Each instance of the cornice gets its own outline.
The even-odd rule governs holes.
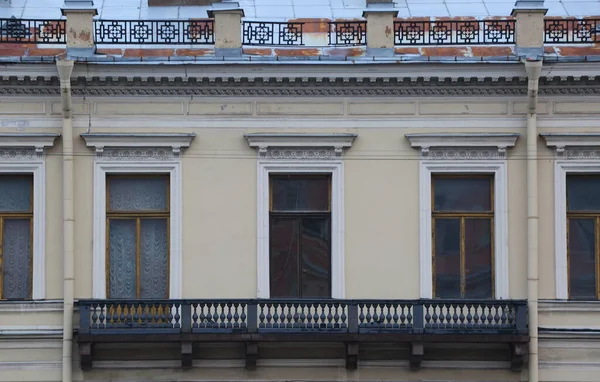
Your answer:
[[[85,133],[80,135],[86,141],[86,146],[94,148],[97,154],[101,155],[105,149],[120,149],[143,148],[171,148],[173,155],[178,155],[182,149],[189,147],[196,134],[192,133],[174,133],[170,134],[166,133],[156,134],[135,134],[113,133]]]
[[[513,147],[520,134],[488,133],[463,133],[459,134],[447,133],[443,134],[437,133],[430,134],[425,132],[424,134],[407,134],[405,135],[413,148],[419,148],[423,156],[428,156],[431,149],[452,149],[461,148],[465,149],[482,148],[495,148],[502,157],[508,148]]]

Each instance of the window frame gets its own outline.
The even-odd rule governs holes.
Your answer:
[[[495,252],[494,248],[495,238],[494,232],[495,222],[495,195],[494,191],[495,183],[494,175],[486,173],[452,173],[431,173],[431,201],[432,221],[431,225],[432,245],[432,298],[440,298],[435,295],[436,287],[436,240],[435,221],[438,219],[460,219],[460,281],[461,295],[464,295],[466,290],[465,269],[465,244],[466,238],[464,229],[465,219],[483,219],[491,221],[491,240],[492,295],[495,296]],[[491,210],[487,211],[435,211],[435,179],[476,179],[478,178],[490,180],[490,204]],[[460,298],[466,298],[461,296]]]
[[[169,298],[174,299],[182,298],[182,199],[181,162],[180,158],[171,158],[168,162],[162,161],[137,161],[104,159],[100,156],[96,158],[94,165],[94,230],[93,253],[93,299],[106,299],[107,293],[107,234],[108,230],[107,219],[107,175],[144,175],[165,174],[169,176],[169,208],[170,212],[168,233],[169,237]]]
[[[270,185],[270,175],[328,175],[332,178],[330,184],[331,244],[331,298],[336,299],[343,299],[345,294],[344,273],[344,213],[343,164],[341,160],[333,160],[329,162],[319,162],[259,159],[258,163],[257,218],[257,251],[258,255],[257,280],[257,298],[270,298]]]
[[[302,236],[300,226],[303,218],[318,218],[327,217],[329,221],[329,269],[330,275],[328,284],[329,288],[329,294],[331,297],[332,287],[332,274],[331,243],[332,239],[331,235],[332,231],[331,223],[332,213],[331,202],[332,176],[326,173],[322,174],[309,173],[311,174],[298,173],[294,174],[280,173],[269,175],[269,234],[271,230],[271,220],[273,217],[293,220],[300,224],[298,237],[300,250],[302,247]],[[327,210],[307,210],[303,211],[277,210],[273,210],[273,180],[276,178],[285,178],[283,177],[312,178],[325,178],[328,180],[327,191]],[[302,262],[298,257],[298,290],[302,295],[302,287],[301,287],[303,276],[300,270]],[[272,243],[270,237],[269,242],[269,268],[271,263],[271,255]],[[269,273],[269,284],[271,280],[271,273]],[[297,297],[301,299],[306,297]]]
[[[431,201],[432,195],[432,174],[472,175],[487,174],[493,177],[493,193],[494,225],[492,233],[494,242],[492,250],[494,255],[493,271],[494,275],[494,299],[509,299],[508,235],[507,186],[506,159],[478,160],[446,160],[426,159],[422,158],[420,164],[420,234],[420,297],[429,299],[433,298],[433,264],[432,205]]]
[[[33,256],[34,248],[34,203],[35,199],[34,194],[34,176],[30,173],[0,173],[0,178],[5,176],[10,177],[27,177],[30,181],[30,193],[29,210],[26,212],[0,212],[0,248],[4,243],[4,221],[8,219],[25,220],[25,219],[29,220],[30,230],[30,255],[29,273],[30,281],[30,286],[29,284],[30,294],[23,300],[31,300],[33,295],[33,274],[34,260]],[[4,293],[4,250],[0,251],[0,263],[2,266],[0,269],[0,301],[9,301],[15,299],[8,299],[3,297]]]
[[[594,160],[560,159],[560,158],[555,161],[554,181],[555,187],[554,193],[555,197],[554,209],[555,215],[555,260],[556,298],[561,300],[576,301],[586,301],[578,299],[570,300],[570,293],[568,249],[567,180],[567,175],[596,175],[600,176],[600,161]],[[600,268],[597,263],[596,271],[600,273]],[[597,285],[600,274],[597,273]]]
[[[167,223],[167,240],[170,244],[170,229],[171,207],[170,186],[171,180],[168,173],[143,173],[145,174],[135,173],[131,174],[125,173],[106,173],[106,192],[106,293],[106,297],[111,298],[109,295],[110,286],[109,282],[110,276],[110,220],[116,219],[127,220],[136,220],[136,298],[140,298],[141,279],[140,268],[141,259],[140,246],[141,224],[141,220],[160,219],[165,219]],[[167,207],[165,210],[146,211],[116,211],[110,209],[110,185],[109,178],[121,178],[125,179],[140,178],[160,178],[166,178],[169,183],[166,191]],[[170,285],[170,248],[167,244],[167,285]],[[167,292],[166,300],[170,297]]]

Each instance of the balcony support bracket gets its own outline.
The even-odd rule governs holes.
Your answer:
[[[528,345],[519,343],[510,345],[511,357],[511,371],[519,372],[523,370],[525,357],[527,353],[527,349]]]
[[[255,342],[246,342],[246,369],[249,370],[256,370],[257,361],[258,355],[258,344]]]
[[[88,371],[92,369],[93,346],[93,343],[89,342],[80,342],[79,346],[80,358],[80,363],[82,371]]]
[[[409,365],[411,370],[415,371],[420,369],[424,353],[424,347],[423,343],[412,342],[410,345],[410,354]]]
[[[346,343],[346,369],[351,370],[356,370],[357,368],[359,352],[359,344],[355,342],[350,342],[352,343]]]
[[[192,367],[192,342],[186,342],[188,341],[184,342],[181,342],[181,360],[182,368],[185,369],[191,369]]]

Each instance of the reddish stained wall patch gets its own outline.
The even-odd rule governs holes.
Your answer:
[[[38,48],[30,48],[28,51],[28,55],[31,56],[55,56],[63,54],[66,52],[66,49],[60,49]]]
[[[13,47],[7,47],[9,48],[0,47],[0,56],[5,57],[19,57],[24,56],[26,52],[26,48],[17,46]],[[10,44],[5,44],[8,45]]]
[[[508,56],[512,55],[513,52],[511,47],[507,46],[472,46],[471,48],[472,56],[477,57],[489,57]]]
[[[304,33],[327,33],[329,30],[329,22],[332,20],[325,18],[300,18],[296,19],[291,19],[287,21],[291,23],[297,22],[295,23],[304,23],[303,27],[302,29]]]
[[[468,49],[465,47],[429,47],[425,48],[422,48],[422,55],[427,56],[445,56],[449,57],[466,56],[470,56]]]
[[[123,54],[123,49],[97,49],[97,53],[103,55],[110,55],[119,56]]]
[[[124,53],[124,57],[169,57],[174,55],[174,49],[125,49]]]
[[[214,49],[177,49],[176,51],[176,55],[179,56],[209,56],[214,55]]]
[[[314,48],[307,48],[303,49],[274,49],[275,56],[288,57],[302,57],[317,56],[321,55],[321,50]]]
[[[407,54],[406,55],[410,54],[411,55],[420,55],[421,53],[418,47],[406,47],[404,48],[395,48],[394,50],[395,54],[403,55]]]
[[[272,56],[273,52],[271,48],[243,48],[243,51],[242,49],[243,54],[259,56]]]
[[[581,46],[577,47],[573,46],[562,46],[558,47],[555,47],[561,56],[583,56],[596,55],[600,55],[600,46]]]

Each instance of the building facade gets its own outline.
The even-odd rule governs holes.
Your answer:
[[[61,1],[62,17],[27,16],[14,1],[2,10],[0,41],[0,381],[382,381],[450,380],[463,381],[597,381],[600,368],[600,70],[597,37],[600,17],[551,16],[543,1],[518,1],[508,14],[495,17],[407,18],[410,5],[368,1],[354,18],[258,19],[258,6],[223,1],[202,8],[191,6],[150,8],[165,17],[127,17],[126,8],[117,16],[90,1]]]

